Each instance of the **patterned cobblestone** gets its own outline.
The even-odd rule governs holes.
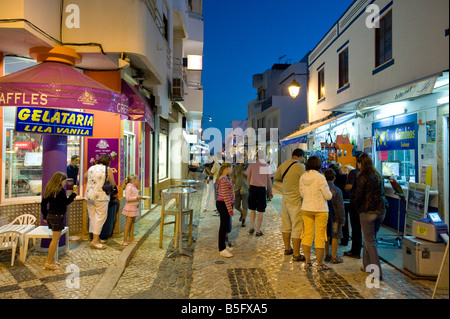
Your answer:
[[[387,264],[382,262],[383,280],[378,288],[366,287],[367,274],[360,270],[362,261],[345,257],[343,263],[329,266],[333,269],[326,271],[318,271],[314,268],[305,270],[303,262],[293,262],[291,256],[285,256],[280,229],[280,218],[281,196],[277,195],[268,205],[262,228],[264,235],[259,237],[248,234],[249,218],[245,228],[240,227],[239,212],[235,211],[232,223],[233,227],[230,238],[235,244],[232,259],[219,256],[217,244],[219,218],[212,212],[199,212],[202,192],[191,196],[191,205],[194,209],[194,224],[193,233],[195,240],[192,245],[193,257],[180,256],[168,257],[173,248],[172,240],[164,238],[163,249],[159,249],[159,227],[155,227],[160,215],[160,206],[136,222],[135,233],[137,238],[144,235],[149,229],[154,228],[136,252],[109,296],[110,299],[319,299],[431,299],[435,282],[425,280],[413,280]],[[106,272],[107,267],[114,265],[124,248],[121,244],[123,239],[121,234],[107,241],[107,249],[102,251],[89,249],[89,240],[71,241],[70,254],[61,253],[60,258],[63,268],[56,271],[42,270],[47,254],[36,252],[30,253],[25,264],[17,260],[14,266],[10,267],[10,253],[0,253],[0,299],[40,299],[44,298],[67,299],[85,299]],[[80,272],[80,288],[68,288],[66,281],[70,273],[65,270],[68,265],[76,265]],[[342,255],[349,247],[339,246],[338,254]],[[170,225],[164,229],[168,234],[174,231]]]

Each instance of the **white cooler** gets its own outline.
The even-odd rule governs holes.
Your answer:
[[[428,276],[437,277],[440,269],[441,263],[443,259],[446,247],[444,243],[437,243],[419,239],[413,236],[404,236],[402,248],[403,252],[403,266],[412,273],[418,276]]]

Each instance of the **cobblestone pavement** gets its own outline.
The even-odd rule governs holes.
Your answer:
[[[173,248],[171,240],[165,238],[162,249],[158,248],[159,231],[154,231],[136,253],[111,294],[108,298],[217,299],[431,299],[435,282],[424,280],[412,280],[386,263],[382,263],[384,277],[378,288],[368,288],[366,284],[367,274],[359,270],[362,264],[361,260],[344,257],[344,263],[335,265],[329,264],[332,269],[327,271],[318,271],[314,268],[305,270],[303,262],[293,262],[291,256],[285,256],[280,230],[280,216],[281,198],[279,194],[269,203],[265,214],[262,228],[264,235],[259,237],[249,234],[249,217],[247,217],[247,227],[240,227],[239,212],[235,211],[233,219],[233,228],[229,238],[235,243],[232,259],[219,256],[217,245],[219,218],[212,212],[199,212],[201,194],[193,195],[191,201],[195,213],[194,224],[199,226],[193,229],[196,241],[193,245],[193,257],[180,256],[169,258],[168,255]],[[339,256],[349,248],[339,246]],[[168,232],[173,231],[170,226]]]
[[[159,226],[160,210],[159,206],[141,218],[135,225],[136,238],[143,238],[114,288],[109,293],[108,299],[311,299],[431,299],[435,282],[425,280],[413,280],[386,263],[382,263],[383,271],[383,280],[378,288],[368,288],[366,284],[367,274],[360,271],[361,260],[344,257],[344,263],[336,265],[329,264],[332,269],[327,271],[317,271],[315,267],[306,270],[303,262],[293,262],[291,256],[285,256],[280,230],[280,217],[281,197],[278,193],[269,204],[264,218],[261,238],[249,234],[249,217],[247,217],[247,227],[240,227],[239,212],[235,211],[230,239],[235,245],[232,259],[219,256],[217,244],[219,218],[212,212],[199,212],[202,196],[200,192],[191,196],[191,205],[194,209],[193,234],[195,241],[192,245],[193,257],[182,256],[168,257],[173,248],[172,239],[163,239],[163,248],[159,249]],[[38,252],[30,252],[25,263],[19,262],[17,253],[15,265],[10,267],[11,252],[0,252],[0,299],[86,299],[107,272],[108,267],[114,267],[124,252],[121,234],[107,241],[107,250],[94,250],[89,248],[89,240],[85,238],[71,243],[69,255],[61,250],[60,258],[63,268],[55,271],[42,270],[47,254]],[[79,273],[79,287],[70,283],[70,267],[75,265]],[[168,234],[173,233],[173,226],[169,225],[163,229]],[[349,248],[339,246],[339,255]]]

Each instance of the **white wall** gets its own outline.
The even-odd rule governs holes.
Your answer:
[[[310,83],[308,95],[309,118],[310,122],[320,119],[331,113],[324,110],[380,92],[427,76],[448,69],[449,43],[449,37],[444,33],[448,26],[448,18],[449,2],[445,0],[424,1],[420,0],[394,0],[391,8],[386,11],[392,10],[392,43],[394,64],[380,72],[371,75],[375,68],[375,29],[367,28],[366,19],[369,14],[364,11],[370,0],[359,0],[354,3],[311,52],[309,59]],[[350,87],[338,94],[338,55],[337,50],[348,40],[349,56],[349,79]],[[325,70],[325,100],[318,104],[317,100],[318,84],[318,75],[317,68],[324,63]],[[385,0],[378,0],[374,2],[382,10],[391,1]],[[350,26],[349,23],[357,17],[358,13],[362,13]],[[353,12],[356,7],[360,8]]]

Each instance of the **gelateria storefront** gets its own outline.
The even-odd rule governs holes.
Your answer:
[[[48,48],[46,52],[29,52],[36,61],[14,57],[3,60],[0,81],[0,134],[1,146],[0,223],[10,222],[14,217],[23,214],[34,214],[43,225],[40,214],[41,193],[48,181],[56,171],[66,172],[74,157],[80,157],[73,163],[79,165],[78,183],[79,187],[78,194],[83,195],[82,173],[88,166],[86,159],[87,141],[106,133],[100,126],[106,119],[110,124],[115,120],[119,131],[121,119],[128,118],[128,98],[74,69],[75,61],[82,58],[75,52],[66,48]],[[68,207],[66,225],[71,227],[71,234],[83,233],[86,228],[85,207],[84,201],[81,196]],[[52,54],[61,51],[68,54],[66,61],[56,61],[51,59]],[[115,180],[120,181],[119,175]]]

